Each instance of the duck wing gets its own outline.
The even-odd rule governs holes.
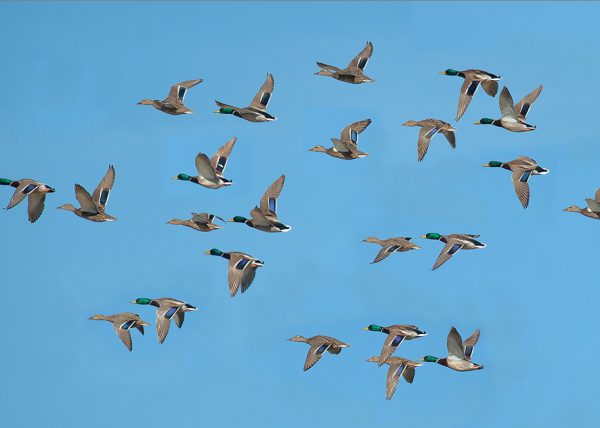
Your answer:
[[[499,99],[499,104],[502,116],[502,118],[512,119],[516,121],[518,117],[517,116],[514,104],[513,99],[507,87],[505,85],[501,92]]]
[[[466,360],[462,339],[455,327],[452,327],[448,335],[447,340],[447,347],[449,356],[458,358],[462,360]]]
[[[265,81],[251,102],[250,107],[264,112],[267,108],[269,102],[274,88],[274,80],[272,74],[268,73]]]
[[[476,329],[469,338],[466,339],[463,344],[464,348],[464,352],[467,359],[470,361],[474,350],[474,348],[478,341],[480,336],[480,330]]]
[[[25,197],[29,195],[33,192],[39,187],[40,183],[30,179],[23,179],[19,181],[19,186],[15,190],[11,199],[6,209],[10,209],[20,203]]]
[[[440,128],[433,126],[423,126],[420,130],[419,134],[418,143],[418,160],[421,161],[427,153],[430,142],[432,137],[440,131]]]
[[[344,143],[352,142],[357,147],[358,139],[358,135],[364,131],[371,123],[371,119],[367,119],[361,121],[355,122],[347,126],[341,131],[340,140]]]
[[[176,103],[176,104],[183,103],[187,90],[195,86],[203,81],[203,79],[198,79],[194,80],[190,80],[177,83],[171,87],[168,95],[165,101],[170,101]]]
[[[273,182],[272,184],[263,195],[260,200],[260,208],[263,213],[267,216],[271,215],[276,217],[277,213],[277,204],[278,198],[283,188],[285,181],[285,175],[281,175],[278,179]]]
[[[99,210],[104,210],[109,198],[111,190],[114,184],[115,176],[114,166],[110,165],[106,173],[100,182],[92,195],[92,199],[94,203],[95,203]]]
[[[353,68],[357,68],[363,71],[367,64],[373,52],[373,46],[371,42],[367,42],[365,46],[361,52],[355,57],[351,61],[346,68],[349,69]]]
[[[31,223],[33,223],[38,220],[42,213],[44,209],[46,194],[44,193],[31,193],[28,197],[28,218]]]
[[[524,209],[528,207],[530,191],[528,181],[532,173],[531,169],[526,169],[522,167],[517,167],[513,169],[512,176],[512,181],[517,195]]]
[[[538,97],[542,90],[543,86],[541,85],[536,88],[536,89],[519,101],[515,107],[516,112],[518,117],[521,121],[525,121],[527,115],[532,105]]]
[[[94,202],[91,195],[87,191],[87,190],[80,185],[75,183],[75,194],[76,198],[80,204],[81,208],[81,211],[86,213],[93,214],[98,214],[99,212],[97,205]]]
[[[304,367],[304,371],[306,371],[316,364],[320,359],[323,354],[331,347],[331,343],[327,343],[327,342],[323,340],[319,340],[312,343],[308,351]]]
[[[470,103],[474,94],[479,86],[481,82],[470,77],[465,79],[460,91],[459,101],[458,105],[457,114],[455,120],[456,122],[462,117]]]
[[[431,270],[435,270],[447,261],[463,247],[463,244],[454,239],[449,239],[436,260]]]
[[[210,159],[210,163],[212,167],[218,175],[222,175],[225,169],[228,159],[235,144],[237,139],[234,137],[227,141],[224,145],[218,149],[214,156]]]
[[[206,154],[200,153],[195,157],[195,165],[199,176],[200,176],[210,181],[217,182],[218,178],[214,169]]]

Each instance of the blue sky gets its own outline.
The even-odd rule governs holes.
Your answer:
[[[598,380],[596,314],[599,295],[593,267],[597,259],[598,222],[560,210],[591,196],[600,184],[597,165],[600,150],[589,122],[597,111],[596,59],[598,3],[391,3],[72,3],[0,3],[0,32],[4,62],[0,177],[32,177],[56,187],[39,222],[28,224],[25,204],[1,213],[5,322],[0,395],[3,422],[12,427],[43,426],[79,427],[132,426],[158,427],[173,423],[219,426],[366,426],[403,423],[412,426],[597,426]],[[521,134],[471,124],[482,117],[499,118],[498,101],[479,90],[458,126],[456,151],[441,137],[434,138],[424,162],[416,162],[417,129],[399,126],[408,119],[454,119],[461,80],[436,74],[447,68],[480,68],[502,76],[516,101],[542,83],[545,88],[527,118],[538,130]],[[415,360],[427,354],[445,356],[447,332],[453,324],[465,337],[478,327],[483,332],[473,359],[486,366],[479,372],[457,373],[434,364],[418,368],[414,384],[401,383],[392,402],[385,402],[385,369],[364,361],[379,352],[384,336],[360,330],[368,324],[412,323],[430,332],[426,338],[404,343],[396,354]],[[266,234],[236,223],[206,235],[165,222],[205,210],[227,218],[247,214],[273,180],[284,172],[288,178],[279,205],[280,219],[295,228],[288,234]],[[119,221],[102,224],[87,222],[55,207],[74,200],[74,182],[92,191],[111,163],[118,173],[108,209]],[[239,137],[226,171],[234,186],[215,191],[168,179],[179,172],[192,173],[197,152],[211,154],[232,136]],[[154,333],[154,309],[126,303],[136,297],[176,296],[199,307],[159,346]],[[265,261],[248,293],[230,299],[225,260],[202,255],[209,248],[244,251]],[[238,105],[248,104],[269,71],[277,84],[268,110],[280,120],[256,125],[230,116],[213,115],[214,99]],[[480,167],[490,160],[507,161],[526,154],[551,170],[548,176],[532,177],[530,208],[521,209],[507,171]],[[348,163],[306,150],[317,144],[327,145],[346,124],[366,118],[374,122],[361,136],[360,147],[371,156]],[[369,40],[375,47],[366,71],[377,82],[353,86],[314,75],[317,60],[343,67]],[[433,273],[430,269],[443,244],[415,238],[427,232],[480,234],[487,249],[461,253]],[[133,310],[152,323],[144,337],[133,331],[134,350],[129,354],[106,323],[88,321],[89,315]],[[164,98],[173,82],[198,78],[205,79],[185,97],[194,114],[174,117],[135,103],[144,98]],[[308,346],[286,341],[293,335],[331,335],[353,345],[338,355],[327,355],[307,373],[301,371]],[[379,247],[359,241],[367,237],[413,236],[424,249],[392,256],[377,265],[369,265]],[[12,189],[0,188],[1,204],[8,204]]]

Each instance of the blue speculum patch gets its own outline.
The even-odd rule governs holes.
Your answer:
[[[127,321],[120,326],[121,329],[125,330],[129,330],[134,322],[135,322],[134,320],[130,320],[128,321]]]
[[[165,315],[166,318],[169,319],[177,312],[178,308],[179,307],[173,307],[169,308]]]
[[[183,87],[180,87],[178,93],[178,97],[182,100],[184,99],[186,92],[187,89]]]
[[[317,349],[316,353],[319,355],[323,354],[328,347],[328,345],[323,344]]]
[[[268,103],[270,99],[271,94],[267,92],[266,92],[262,94],[260,101],[262,105],[266,106]]]
[[[456,253],[462,246],[461,244],[454,244],[450,249],[447,253],[452,255]]]
[[[386,251],[388,252],[392,252],[396,251],[399,247],[400,246],[395,245],[393,246],[388,247]]]
[[[269,198],[269,209],[272,213],[276,213],[276,199],[274,198]]]
[[[104,190],[101,192],[100,199],[100,203],[102,204],[106,204],[107,200],[108,200],[109,190]]]
[[[531,174],[531,171],[524,172],[520,179],[521,182],[527,182]]]
[[[368,61],[368,58],[362,58],[362,56],[358,62],[358,66],[360,69],[364,69]]]
[[[29,184],[24,188],[22,192],[25,194],[29,194],[30,193],[37,188],[37,185],[33,184]]]
[[[399,345],[404,339],[404,336],[401,336],[399,335],[395,337],[391,345],[395,347]]]
[[[236,264],[235,268],[239,270],[243,270],[250,261],[246,259],[242,259]]]
[[[357,142],[358,133],[356,131],[352,130],[351,133],[351,141],[355,143]]]
[[[474,81],[469,86],[466,92],[468,94],[466,95],[472,96],[475,92],[480,82]]]

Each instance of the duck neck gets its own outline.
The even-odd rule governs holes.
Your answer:
[[[9,179],[4,178],[0,178],[0,185],[9,185],[13,187],[18,187],[19,183],[18,182],[14,182]]]

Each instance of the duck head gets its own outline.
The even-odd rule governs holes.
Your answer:
[[[433,240],[437,240],[441,239],[442,235],[438,233],[428,233],[426,234],[421,236],[421,238],[429,239]]]

